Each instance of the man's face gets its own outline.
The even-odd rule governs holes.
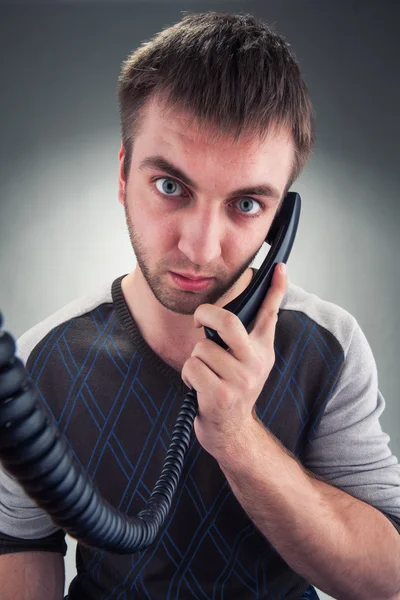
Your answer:
[[[250,265],[264,241],[289,178],[294,157],[294,143],[286,131],[271,132],[263,142],[250,135],[243,135],[236,143],[230,135],[214,140],[211,131],[200,133],[195,123],[184,113],[165,114],[161,105],[152,102],[146,109],[139,133],[135,139],[130,170],[126,180],[123,173],[124,148],[120,152],[119,200],[124,206],[131,242],[143,277],[159,302],[168,309],[179,314],[192,314],[200,304],[221,301]],[[210,278],[204,289],[188,290],[174,279],[173,273],[198,277]]]

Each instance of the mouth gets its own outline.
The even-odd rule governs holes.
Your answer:
[[[210,277],[193,275],[184,273],[180,273],[176,272],[175,274],[179,276],[187,279],[194,280],[194,281],[199,280],[210,279]]]
[[[196,277],[188,276],[172,272],[169,272],[171,278],[176,285],[181,289],[188,291],[200,291],[206,289],[211,283],[214,278],[210,277],[204,278],[205,277],[199,278],[197,275]]]

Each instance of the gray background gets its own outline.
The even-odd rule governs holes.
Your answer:
[[[1,123],[0,198],[0,304],[8,329],[16,336],[77,296],[81,296],[106,280],[130,270],[134,264],[121,206],[117,203],[117,155],[119,147],[119,127],[116,98],[117,79],[121,63],[131,49],[163,27],[178,21],[182,10],[213,10],[251,12],[275,24],[291,43],[303,69],[316,110],[318,137],[314,155],[294,189],[303,195],[303,211],[298,235],[289,264],[289,276],[295,283],[349,310],[359,321],[375,354],[380,376],[380,387],[388,403],[382,418],[383,429],[390,435],[392,451],[400,457],[399,357],[399,168],[400,44],[398,36],[400,5],[394,1],[265,0],[258,2],[160,2],[19,4],[0,6],[1,79],[0,114]],[[74,570],[72,551],[67,558],[68,579]]]

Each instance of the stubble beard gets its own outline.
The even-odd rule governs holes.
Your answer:
[[[208,303],[214,304],[225,296],[236,282],[237,282],[253,261],[260,249],[257,250],[254,254],[227,282],[214,284],[210,291],[193,292],[176,289],[174,290],[168,288],[165,281],[169,276],[166,271],[174,270],[160,264],[156,268],[154,272],[151,272],[149,266],[151,262],[149,254],[139,234],[135,229],[129,215],[126,199],[124,205],[126,222],[131,243],[138,265],[152,293],[162,306],[175,313],[183,315],[192,315],[200,304]],[[174,266],[178,272],[182,270],[189,270],[196,271],[192,264],[185,264]]]

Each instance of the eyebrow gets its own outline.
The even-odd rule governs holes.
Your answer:
[[[198,191],[198,185],[187,175],[179,168],[160,155],[146,157],[140,164],[139,167],[140,170],[149,169],[157,169],[164,172],[173,177],[180,179],[185,184]],[[229,195],[234,196],[250,196],[255,195],[268,197],[280,201],[281,195],[277,189],[272,184],[260,184],[260,185],[245,187],[236,190]]]

